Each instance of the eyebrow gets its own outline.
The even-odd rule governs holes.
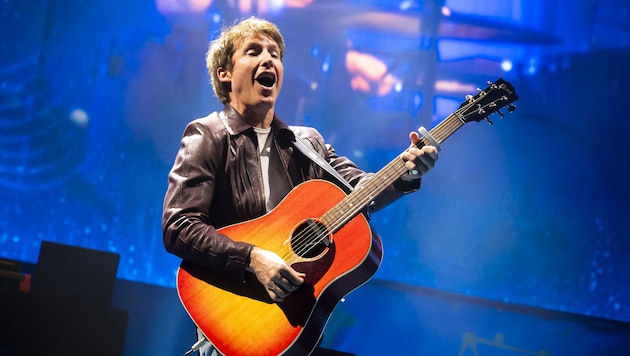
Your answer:
[[[269,47],[277,51],[280,51],[280,47],[273,38],[263,34],[258,34],[260,35],[251,36],[244,40],[243,45],[243,47],[248,48],[252,47],[254,45],[262,46],[262,41],[260,37],[263,36],[267,38],[271,41]]]

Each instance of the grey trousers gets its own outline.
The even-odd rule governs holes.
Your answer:
[[[199,356],[222,356],[209,340],[205,340],[207,341],[198,349]],[[197,329],[197,339],[198,341],[204,339],[205,339],[205,337],[199,329]]]

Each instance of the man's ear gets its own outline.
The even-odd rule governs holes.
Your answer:
[[[220,82],[227,83],[231,82],[231,72],[226,70],[222,67],[217,69],[217,76]]]

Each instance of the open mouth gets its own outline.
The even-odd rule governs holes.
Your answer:
[[[276,76],[272,73],[267,73],[267,72],[259,75],[256,79],[257,82],[263,86],[269,88],[273,87],[276,81]]]

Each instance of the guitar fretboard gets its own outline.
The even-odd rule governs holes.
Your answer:
[[[472,121],[488,120],[487,115],[497,112],[499,109],[517,99],[514,89],[509,83],[499,79],[496,83],[489,83],[488,89],[482,90],[474,97],[470,96],[458,109],[443,120],[428,133],[432,139],[423,136],[415,146],[420,147],[432,144],[434,139],[438,146],[466,123]],[[408,171],[403,160],[400,154],[379,171],[370,177],[346,197],[321,217],[321,222],[333,233],[339,229],[358,214],[382,192],[395,181]],[[513,111],[515,107],[511,106],[509,112]]]
[[[409,170],[405,167],[405,162],[399,154],[395,159],[390,162],[379,171],[370,177],[353,191],[345,198],[337,204],[321,217],[322,223],[326,225],[330,230],[333,233],[358,214],[382,192]],[[445,119],[433,129],[430,131],[430,135],[440,144],[461,127],[465,123],[458,118],[455,112]],[[416,145],[416,147],[421,147],[432,144],[426,137],[421,137],[420,141]]]

